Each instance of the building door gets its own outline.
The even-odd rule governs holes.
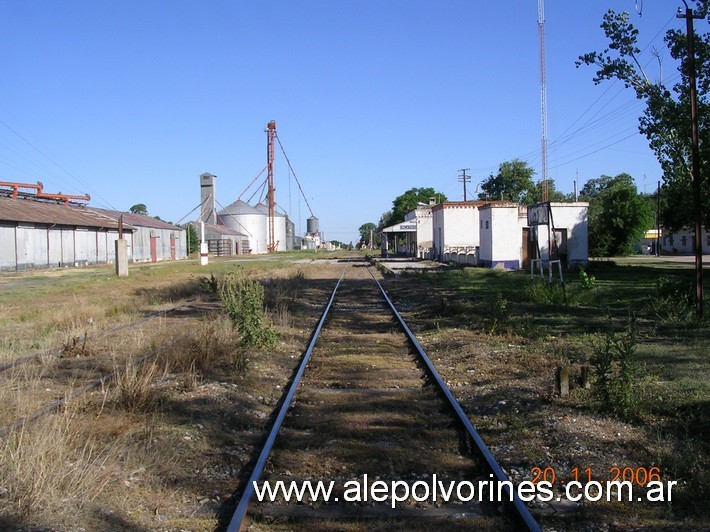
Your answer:
[[[176,240],[174,235],[170,235],[170,248],[171,260],[176,260]]]
[[[537,247],[534,237],[534,231],[530,228],[522,228],[522,268],[526,270],[530,268],[531,261],[538,258]]]
[[[150,238],[150,252],[151,262],[157,262],[157,239],[156,237],[151,235]]]
[[[568,258],[567,237],[567,228],[561,229],[554,229],[552,246],[553,248],[553,258],[560,260],[563,266],[567,265]]]

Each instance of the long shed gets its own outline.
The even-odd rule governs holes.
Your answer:
[[[0,271],[14,271],[58,267],[74,267],[92,264],[113,262],[115,258],[115,242],[118,237],[118,223],[81,206],[66,206],[53,203],[44,203],[29,199],[16,199],[0,197]],[[126,229],[132,231],[131,226]]]

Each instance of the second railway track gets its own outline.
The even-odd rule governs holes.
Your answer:
[[[390,303],[374,276],[363,263],[346,268],[305,354],[303,367],[298,369],[265,446],[244,489],[228,530],[245,529],[248,522],[327,523],[335,527],[366,519],[368,528],[403,526],[407,528],[473,527],[480,529],[539,528],[519,499],[507,505],[484,501],[492,497],[480,495],[465,503],[454,496],[447,502],[430,491],[436,482],[444,488],[462,483],[486,491],[495,482],[506,478],[413,336]],[[287,500],[283,491],[272,501],[258,502],[253,489],[267,484],[274,489],[280,480],[284,487],[302,488],[309,481],[314,489],[318,480],[332,487],[328,499],[306,495],[301,501]],[[379,483],[379,500],[372,500],[372,483]],[[411,495],[405,500],[397,500],[407,492]]]

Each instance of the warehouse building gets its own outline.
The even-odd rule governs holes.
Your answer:
[[[25,188],[24,184],[11,184],[15,187],[0,187],[0,247],[0,271],[17,271],[46,268],[75,267],[115,262],[115,242],[119,236],[119,216],[123,215],[123,226],[124,238],[128,241],[129,261],[156,261],[182,258],[186,256],[185,232],[182,228],[145,216],[91,208],[68,201],[66,196],[58,194],[17,193],[18,188]],[[26,187],[42,190],[40,184]]]
[[[87,207],[87,210],[112,220],[118,224],[119,218],[132,229],[124,232],[124,237],[127,241],[128,249],[128,261],[133,262],[154,262],[166,260],[175,260],[187,257],[186,230],[180,227],[146,215],[130,213]]]

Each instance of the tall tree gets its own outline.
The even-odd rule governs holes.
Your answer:
[[[526,204],[533,203],[536,188],[532,178],[535,173],[533,169],[526,162],[516,158],[511,161],[501,163],[497,174],[490,174],[488,178],[481,184],[482,191],[479,195],[479,199],[486,200],[502,200],[522,204]]]
[[[569,199],[567,195],[556,189],[554,180],[548,178],[548,193],[547,200],[553,202],[563,202]],[[543,186],[542,179],[536,183],[534,188],[527,197],[526,200],[529,204],[541,202],[543,197],[542,190]]]
[[[654,218],[648,201],[638,193],[632,177],[624,172],[614,177],[604,176],[591,180],[583,187],[581,198],[590,203],[588,212],[589,242],[590,256],[611,256],[626,255],[633,252],[633,246],[641,241],[645,232],[653,226]]]
[[[360,241],[364,243],[367,246],[369,246],[371,242],[371,238],[375,238],[377,231],[377,225],[371,222],[369,222],[364,224],[359,227],[358,231],[360,235]]]
[[[636,97],[646,103],[644,113],[639,119],[639,131],[646,136],[663,170],[664,187],[662,193],[667,200],[662,216],[664,226],[672,230],[693,225],[691,181],[691,127],[689,89],[689,72],[687,54],[687,42],[684,30],[668,30],[664,39],[670,54],[678,66],[679,76],[670,78],[678,81],[670,87],[660,81],[652,82],[642,67],[641,51],[637,44],[638,31],[630,22],[628,13],[618,13],[610,10],[604,15],[602,27],[610,43],[608,48],[601,52],[591,52],[580,56],[577,65],[595,65],[597,69],[594,81],[597,85],[605,80],[617,79],[635,91]],[[710,228],[710,191],[708,185],[708,171],[710,167],[710,103],[707,98],[710,88],[710,34],[696,32],[693,42],[695,47],[698,103],[701,192],[705,226]],[[706,17],[710,0],[696,0],[697,11]],[[699,23],[695,25],[706,28],[706,24]]]
[[[140,203],[134,205],[130,207],[129,212],[135,214],[147,215],[148,213],[147,208],[145,204]]]
[[[403,221],[406,214],[413,210],[421,203],[428,204],[432,198],[439,204],[448,200],[443,193],[435,191],[435,189],[430,187],[424,188],[413,188],[407,191],[393,200],[392,205],[392,210],[384,213],[380,221],[379,229],[390,226],[396,223]]]

